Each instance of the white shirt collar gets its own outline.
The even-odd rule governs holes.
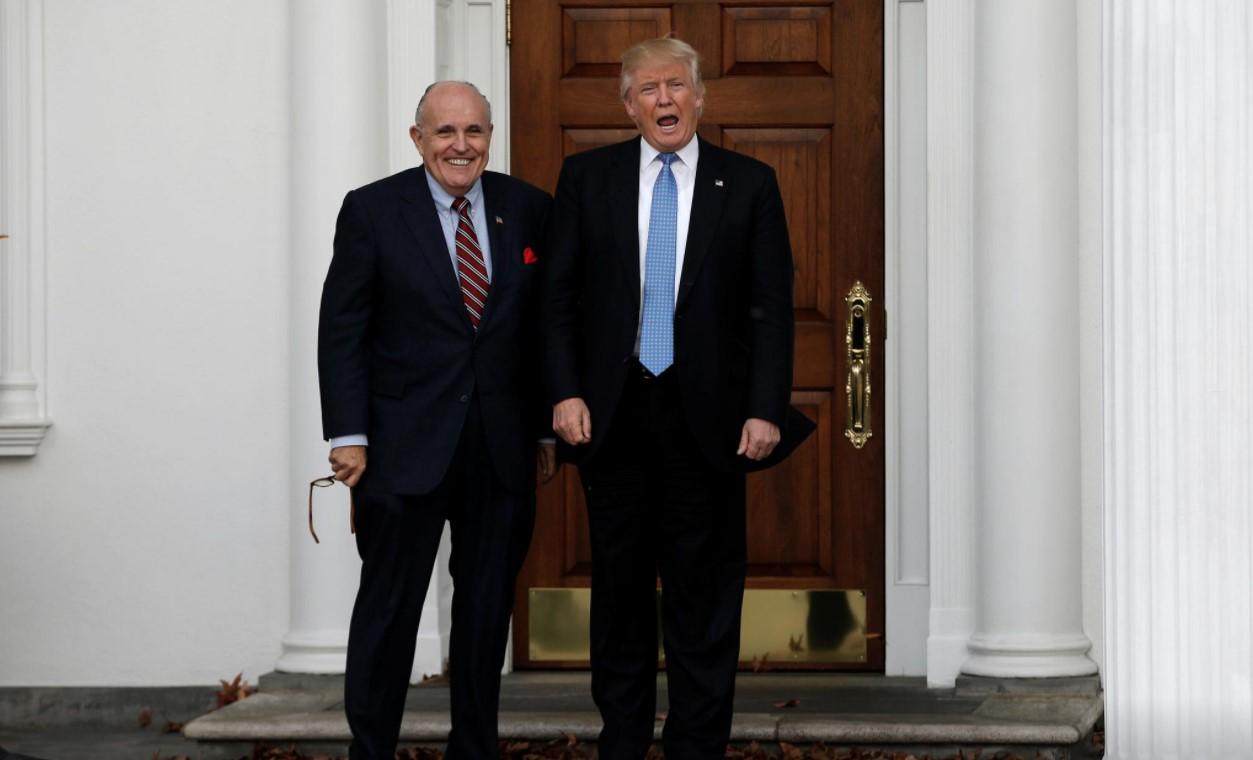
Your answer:
[[[451,209],[455,196],[450,195],[430,173],[424,169],[424,173],[434,202],[438,208],[446,211]],[[481,175],[465,195],[470,202],[472,210],[481,208],[482,194]]]
[[[675,152],[678,158],[687,168],[695,169],[699,154],[699,138],[694,134],[692,138],[683,148]],[[641,159],[640,168],[641,172],[654,161],[660,152],[649,143],[642,135],[640,139],[641,149]]]

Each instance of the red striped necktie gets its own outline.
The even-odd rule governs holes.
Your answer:
[[[473,326],[477,330],[490,287],[485,261],[475,233],[470,213],[470,202],[465,197],[457,197],[453,203],[453,209],[460,215],[455,237],[458,275],[464,303]]]

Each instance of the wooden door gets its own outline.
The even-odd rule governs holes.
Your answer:
[[[794,251],[796,340],[793,403],[819,424],[816,433],[781,466],[748,477],[749,589],[845,589],[864,596],[864,654],[852,663],[815,663],[801,653],[769,666],[875,671],[883,669],[884,575],[883,301],[884,207],[883,108],[883,3],[877,0],[512,0],[511,92],[512,174],[553,191],[564,156],[636,135],[616,92],[620,53],[631,44],[672,33],[700,51],[707,92],[699,132],[705,139],[772,164],[779,176]],[[540,491],[535,537],[518,586],[514,623],[515,667],[586,667],[581,660],[532,657],[529,637],[535,588],[587,588],[590,584],[590,556],[584,503],[576,469],[568,467]],[[869,324],[869,356],[869,439],[857,449],[845,434],[850,418],[847,386],[855,386],[847,339],[852,329],[846,297],[859,281],[872,299],[864,319],[855,321],[858,342]],[[754,653],[741,650],[747,666]]]

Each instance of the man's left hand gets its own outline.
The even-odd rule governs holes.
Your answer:
[[[537,479],[540,484],[547,483],[554,475],[556,471],[556,464],[555,443],[540,443],[537,448]]]
[[[773,451],[780,439],[780,431],[778,426],[766,420],[758,418],[748,418],[743,426],[740,441],[736,454],[745,456],[749,459],[757,461],[764,459]]]

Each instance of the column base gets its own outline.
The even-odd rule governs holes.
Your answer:
[[[0,456],[31,456],[35,455],[47,432],[52,423],[50,419],[0,420]]]
[[[1092,644],[1084,634],[1063,635],[993,636],[978,634],[970,638],[968,645],[970,655],[960,669],[963,674],[976,676],[1014,678],[1044,678],[1094,675],[1098,672],[1098,665],[1086,655]]]
[[[277,671],[288,673],[327,674],[344,674],[346,669],[347,630],[303,633],[290,633],[282,640],[283,654],[274,666]]]

